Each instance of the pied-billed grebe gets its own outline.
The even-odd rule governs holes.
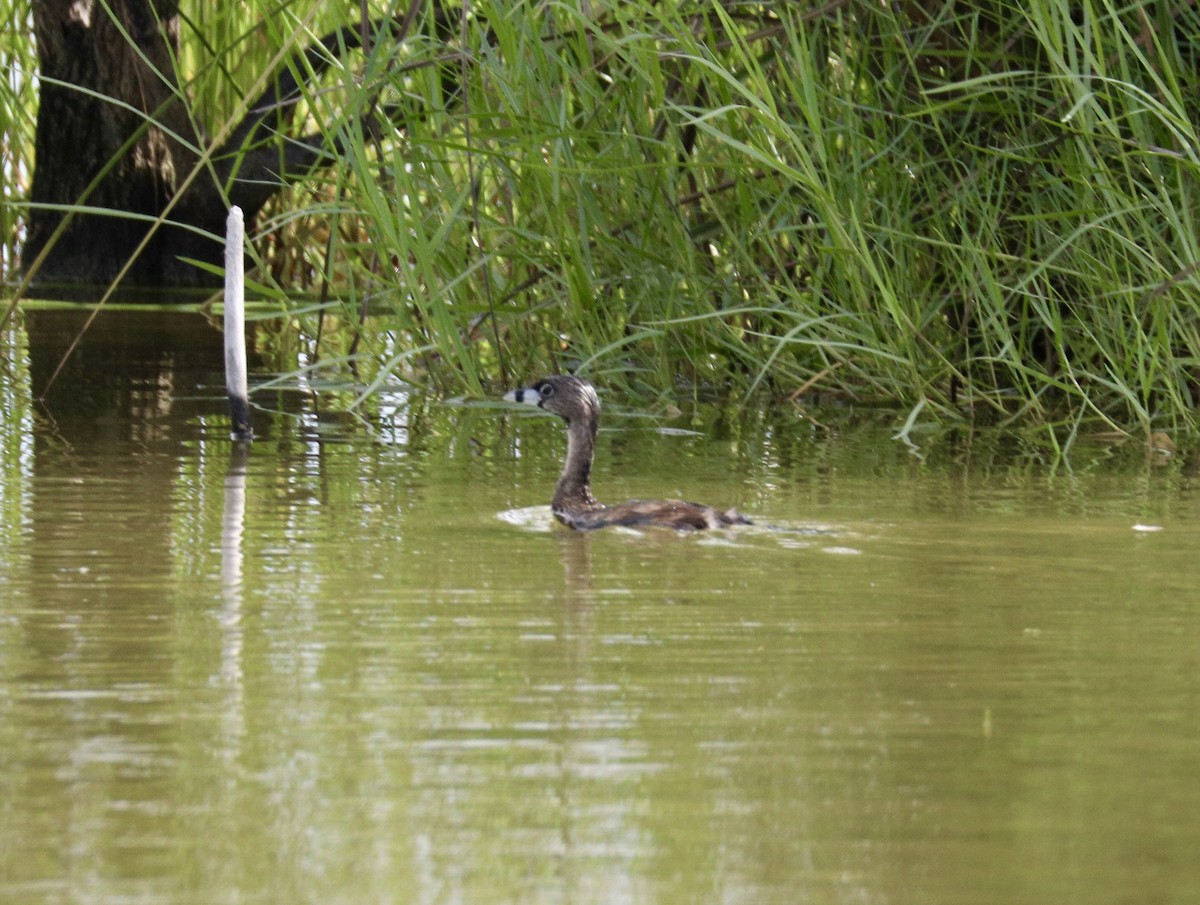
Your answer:
[[[610,506],[597,502],[591,493],[590,476],[599,421],[600,401],[592,385],[585,380],[572,376],[555,375],[547,378],[528,388],[514,390],[506,394],[505,400],[535,405],[563,418],[566,423],[568,446],[566,460],[553,497],[552,512],[556,519],[570,528],[588,530],[612,526],[657,526],[683,530],[692,530],[750,524],[749,520],[733,509],[724,512],[702,504],[677,500],[634,500]]]

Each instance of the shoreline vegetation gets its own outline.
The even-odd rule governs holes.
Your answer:
[[[739,399],[844,400],[898,407],[902,418],[1046,427],[1062,438],[1081,430],[1192,431],[1200,382],[1200,283],[1196,211],[1200,182],[1200,10],[1193,5],[1035,2],[770,4],[630,2],[472,3],[465,19],[460,5],[368,3],[373,21],[439,9],[456,24],[445,42],[417,33],[398,46],[383,27],[304,87],[304,116],[339,143],[343,162],[315,172],[263,211],[249,238],[256,250],[248,290],[274,305],[270,331],[305,337],[333,371],[357,366],[367,389],[392,377],[486,398],[530,375],[573,370],[637,398],[684,385],[719,389]],[[180,71],[196,118],[216,133],[287,29],[305,21],[316,35],[359,23],[347,8],[312,15],[313,2],[216,4],[183,2]],[[0,0],[5,16],[0,49],[11,77],[0,87],[4,172],[0,277],[15,281],[33,156],[36,91],[29,1]],[[387,342],[360,340],[365,311]]]

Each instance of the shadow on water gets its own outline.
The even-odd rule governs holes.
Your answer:
[[[100,432],[119,431],[110,438],[118,443],[147,438],[171,420],[183,420],[204,410],[209,396],[214,395],[213,411],[219,412],[224,363],[221,332],[204,316],[187,311],[131,310],[103,313],[93,322],[66,361],[53,384],[48,383],[92,313],[90,308],[34,308],[24,312],[24,326],[28,338],[31,391],[48,420],[64,429],[67,437],[80,430],[94,440]]]
[[[35,492],[39,481],[75,484],[79,497],[72,503],[55,494],[61,507],[48,511],[36,506],[32,514],[33,555],[60,555],[64,515],[97,509],[97,490],[130,466],[120,462],[136,462],[137,478],[130,500],[92,518],[73,522],[71,546],[97,560],[135,561],[148,578],[168,575],[172,568],[170,539],[175,528],[171,507],[150,503],[172,499],[177,492],[181,461],[205,434],[207,424],[220,431],[224,415],[222,334],[207,317],[188,311],[126,309],[102,313],[78,339],[92,312],[91,307],[27,309],[22,317],[28,341],[29,391],[41,425],[33,437],[32,476]],[[245,493],[245,451],[234,448],[227,480],[228,538],[241,544],[236,528]],[[232,578],[240,572],[240,550],[221,543],[228,555],[229,589],[234,594],[239,584]],[[56,568],[34,568],[31,574],[56,581]],[[147,543],[147,538],[161,538],[163,543]]]
[[[220,334],[206,318],[192,312],[124,310],[101,314],[84,334],[53,381],[49,382],[91,314],[91,308],[33,308],[22,312],[28,353],[22,371],[26,386],[13,388],[13,400],[34,412],[18,479],[22,484],[21,538],[12,546],[21,558],[10,577],[27,583],[29,597],[43,604],[27,619],[25,640],[53,663],[79,647],[108,646],[114,662],[124,662],[122,680],[150,688],[169,684],[171,662],[164,657],[122,656],[121,649],[141,644],[110,630],[133,619],[154,636],[164,589],[173,585],[179,566],[180,520],[177,506],[181,474],[186,474],[209,424],[227,432],[221,394],[223,359]],[[239,521],[244,504],[245,458],[235,448],[226,487],[227,531],[222,540],[227,591],[225,623],[236,626],[241,560]],[[81,601],[80,622],[70,627],[62,619]],[[62,676],[67,688],[83,678]]]

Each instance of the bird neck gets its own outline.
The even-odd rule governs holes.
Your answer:
[[[557,507],[567,502],[595,505],[590,486],[590,473],[594,456],[595,439],[598,431],[598,416],[592,415],[584,418],[569,421],[567,425],[568,448],[564,467],[556,487],[553,504]]]

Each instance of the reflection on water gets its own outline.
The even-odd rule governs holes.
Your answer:
[[[1190,901],[1196,898],[1197,726],[1197,507],[1187,455],[1161,468],[1102,449],[1058,472],[984,437],[948,439],[919,461],[872,428],[814,435],[797,416],[739,420],[715,408],[667,433],[611,416],[594,480],[607,498],[681,494],[726,499],[775,528],[711,535],[611,531],[577,535],[552,524],[544,504],[560,464],[561,429],[555,421],[393,397],[373,414],[375,433],[333,430],[296,395],[274,399],[259,441],[247,451],[228,441],[218,348],[199,323],[157,334],[151,319],[96,339],[49,394],[40,389],[66,329],[4,336],[0,577],[0,900],[13,901],[1030,902]]]

